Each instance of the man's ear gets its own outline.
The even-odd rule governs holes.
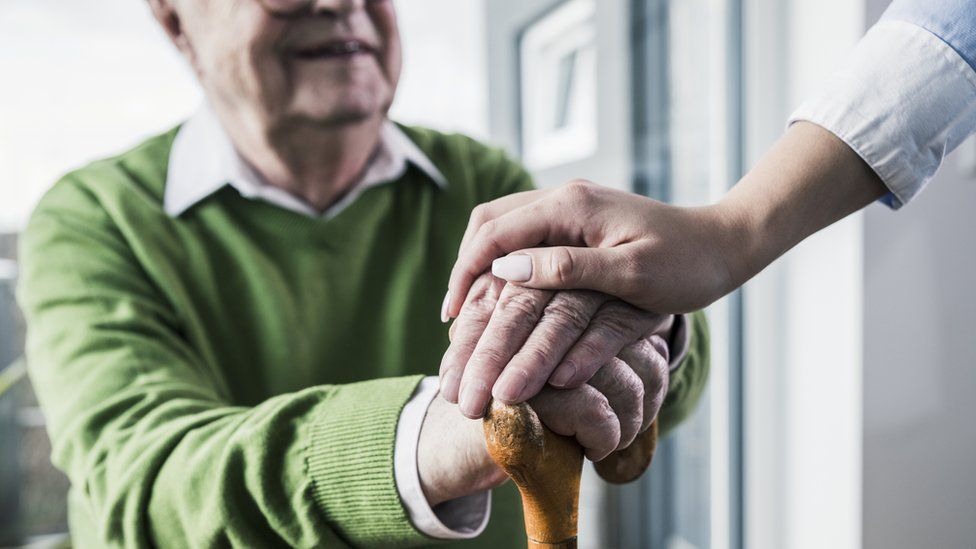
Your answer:
[[[186,34],[184,33],[180,17],[174,5],[174,0],[148,0],[149,4],[154,16],[179,51],[185,55],[192,65],[194,59],[194,52]]]

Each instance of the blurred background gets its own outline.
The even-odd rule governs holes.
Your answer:
[[[605,487],[587,474],[583,499],[583,547],[723,548],[973,548],[976,538],[976,355],[976,252],[968,235],[976,234],[976,144],[969,142],[953,155],[928,191],[897,215],[877,205],[808,240],[734,295],[711,307],[713,368],[709,390],[696,415],[663,443],[649,477],[623,489]],[[552,185],[577,176],[681,204],[703,204],[718,198],[777,139],[791,110],[835,67],[888,4],[884,0],[396,0],[404,38],[405,68],[392,116],[399,121],[462,132],[503,146],[524,160],[541,184]],[[201,100],[194,78],[153,21],[144,2],[129,0],[3,0],[0,4],[0,492],[0,546],[56,545],[64,540],[66,479],[49,465],[49,443],[20,358],[24,331],[12,296],[17,274],[16,240],[34,204],[59,175],[92,159],[116,153],[187,118]]]

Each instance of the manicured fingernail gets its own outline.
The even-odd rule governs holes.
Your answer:
[[[493,396],[497,399],[507,404],[516,403],[527,385],[527,380],[525,376],[519,373],[513,373],[507,375],[503,374],[493,388]]]
[[[450,300],[450,291],[448,291],[445,296],[441,307],[440,318],[442,323],[447,323],[450,319],[448,312],[448,307]]]
[[[550,384],[560,388],[565,387],[574,377],[576,375],[577,369],[574,363],[566,362],[559,366],[550,379]]]
[[[458,388],[460,377],[456,370],[451,369],[442,376],[440,382],[440,392],[442,397],[449,402],[456,403],[457,399]]]
[[[481,416],[484,411],[487,399],[484,389],[479,390],[478,385],[472,383],[463,388],[459,401],[459,409],[464,415],[470,418],[476,418]]]
[[[532,275],[532,260],[530,256],[526,255],[512,255],[494,260],[492,266],[492,274],[497,277],[508,281],[517,282],[524,282],[529,280]]]

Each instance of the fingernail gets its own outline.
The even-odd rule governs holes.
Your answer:
[[[550,384],[556,387],[565,387],[574,377],[576,375],[577,369],[574,363],[570,362],[566,362],[559,366],[550,379]]]
[[[441,307],[440,318],[442,323],[446,323],[451,319],[448,315],[448,307],[450,300],[450,291],[448,291],[445,296]]]
[[[508,281],[517,282],[524,282],[529,280],[532,275],[532,258],[527,255],[512,255],[494,260],[492,266],[492,274],[497,277]]]
[[[517,373],[507,375],[503,374],[494,387],[493,392],[493,396],[497,399],[507,404],[516,403],[527,385],[527,380],[525,376]]]
[[[463,389],[459,401],[459,408],[462,414],[470,418],[475,418],[479,417],[483,414],[487,398],[484,394],[484,387],[480,391],[477,384],[468,384]]]
[[[456,403],[457,401],[458,386],[460,377],[456,370],[451,369],[441,377],[440,386],[440,392],[442,397],[449,402]]]

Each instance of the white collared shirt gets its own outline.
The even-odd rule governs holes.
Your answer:
[[[186,122],[177,133],[171,150],[164,199],[164,210],[169,216],[176,217],[228,184],[245,197],[268,202],[282,208],[312,216],[332,218],[351,204],[368,188],[397,181],[404,173],[409,163],[419,168],[441,187],[447,186],[445,178],[429,159],[396,124],[388,121],[382,126],[379,146],[373,159],[362,176],[352,186],[342,199],[321,213],[305,201],[283,189],[267,184],[258,173],[245,162],[236,151],[212,110],[205,106]]]
[[[323,212],[318,211],[305,201],[280,188],[269,185],[239,155],[211,109],[204,107],[182,126],[176,135],[170,154],[164,198],[164,210],[170,216],[177,217],[225,186],[231,186],[246,198],[266,201],[279,207],[311,216],[334,217],[351,204],[369,187],[395,183],[412,163],[440,186],[446,186],[446,180],[429,159],[394,123],[387,121],[382,128],[379,146],[372,161],[360,179],[356,181],[343,198]],[[469,539],[477,536],[487,527],[491,498],[490,490],[443,503],[434,512],[422,491],[417,462],[417,452],[421,427],[429,406],[438,393],[438,381],[434,375],[424,379],[402,411],[397,426],[394,453],[394,476],[400,498],[414,526],[425,535],[441,539]]]

